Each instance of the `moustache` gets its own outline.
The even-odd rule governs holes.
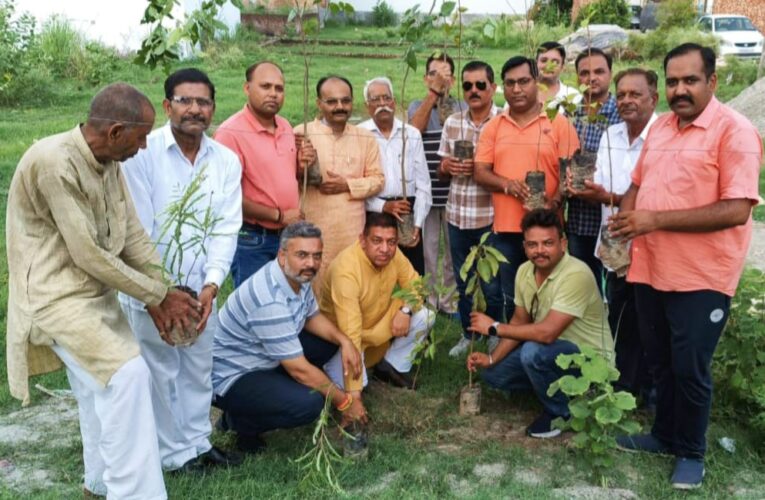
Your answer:
[[[674,105],[680,102],[684,101],[690,104],[694,104],[692,97],[683,95],[681,96],[676,96],[672,98],[670,102],[670,106]]]
[[[332,111],[332,115],[348,115],[348,112],[343,110],[339,110],[335,111]]]
[[[378,108],[377,108],[374,113],[375,116],[380,113],[383,112],[388,112],[392,113],[394,112],[392,108],[388,106],[383,106]]]
[[[636,112],[638,111],[637,107],[633,106],[626,106],[618,108],[618,112],[620,113],[631,112]]]
[[[469,96],[469,100],[478,99],[480,100],[480,96],[478,94],[474,93]]]
[[[184,122],[194,121],[201,122],[205,122],[205,119],[203,115],[194,115],[190,116],[182,117],[181,121]]]

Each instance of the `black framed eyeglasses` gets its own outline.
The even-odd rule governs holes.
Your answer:
[[[470,82],[466,81],[462,83],[462,87],[465,92],[472,90],[474,85],[480,91],[485,91],[488,86],[487,81],[482,81]]]

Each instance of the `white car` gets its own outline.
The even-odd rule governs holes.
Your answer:
[[[720,56],[731,55],[749,57],[760,57],[763,49],[763,36],[752,23],[748,17],[739,15],[717,14],[702,16],[698,22],[701,30],[713,33],[720,39]]]

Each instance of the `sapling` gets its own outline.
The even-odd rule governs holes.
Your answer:
[[[190,294],[196,299],[198,291],[188,287],[190,275],[184,274],[185,270],[193,271],[200,256],[206,255],[208,239],[219,234],[214,233],[214,227],[223,218],[215,216],[212,209],[212,193],[208,194],[202,191],[208,165],[203,165],[188,185],[173,202],[167,205],[161,215],[162,223],[156,245],[162,249],[161,271],[163,280]],[[168,334],[176,346],[191,345],[199,335],[196,329],[196,322],[190,319],[188,328],[182,332],[177,326]],[[187,266],[185,261],[190,255],[192,259],[191,264]],[[204,208],[200,208],[206,197],[209,197]]]
[[[598,249],[598,256],[603,263],[609,268],[614,270],[618,277],[625,277],[631,260],[629,253],[629,242],[626,240],[614,238],[610,235],[607,224],[601,225],[600,240],[600,245]],[[612,216],[616,213],[616,209],[614,200],[613,175],[611,152],[610,135],[607,127],[605,133],[607,144],[609,179],[609,209]]]
[[[487,242],[491,232],[486,232],[481,237],[477,245],[472,246],[460,271],[460,277],[466,284],[466,293],[472,300],[472,311],[485,312],[487,308],[486,299],[482,287],[482,283],[488,284],[495,278],[499,271],[500,264],[510,263],[502,253]],[[480,401],[481,393],[480,386],[473,386],[473,371],[468,371],[469,378],[468,385],[462,389],[460,397],[460,414],[467,415],[477,415],[480,411]],[[471,334],[468,356],[472,355],[474,348],[475,334]]]

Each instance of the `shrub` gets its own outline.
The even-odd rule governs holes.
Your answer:
[[[525,30],[525,20],[502,15],[498,17],[486,19],[485,21],[475,22],[467,26],[463,35],[464,42],[471,42],[476,45],[486,46],[527,52],[531,51],[530,56],[535,58],[536,46],[546,41],[558,40],[564,37],[569,31],[564,25],[552,26],[541,24],[533,24],[529,30]],[[534,45],[533,51],[529,45]]]
[[[548,26],[569,25],[572,6],[572,0],[537,0],[529,12],[529,16],[536,24],[544,24]]]
[[[673,48],[683,43],[692,42],[711,47],[716,50],[718,46],[718,41],[715,36],[701,31],[695,28],[685,28],[675,27],[667,29],[658,29],[645,34],[630,33],[629,37],[628,46],[637,53],[644,59],[663,59],[667,52]]]
[[[631,12],[629,7],[625,0],[596,0],[595,2],[585,5],[580,9],[574,22],[574,26],[578,29],[584,20],[589,19],[589,24],[614,24],[626,28],[630,27]]]
[[[696,13],[692,0],[664,0],[659,4],[656,15],[659,28],[666,29],[674,27],[689,27],[695,25]]]
[[[376,3],[372,10],[372,23],[374,26],[383,28],[393,26],[397,23],[397,16],[395,12],[389,4],[385,0],[381,0]]]
[[[733,415],[745,418],[761,434],[765,435],[765,274],[755,269],[747,269],[743,274],[736,293],[732,300],[729,319],[715,354],[713,365],[717,390]]]
[[[35,30],[35,19],[26,13],[15,17],[15,6],[13,0],[0,0],[0,105],[11,105],[30,100],[43,100],[50,95],[50,88],[44,75],[33,67],[30,56],[36,41]]]

